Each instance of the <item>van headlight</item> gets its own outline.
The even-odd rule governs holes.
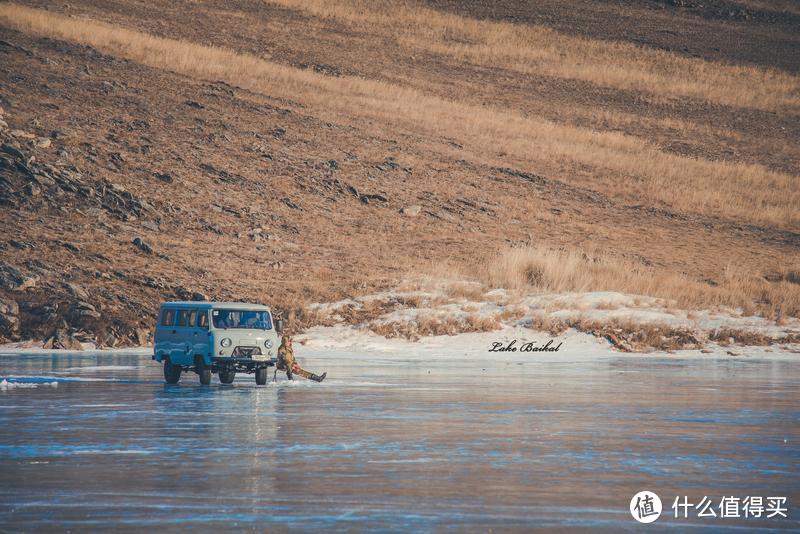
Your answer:
[[[220,345],[223,347],[227,347],[231,346],[232,342],[230,338],[224,338],[220,341]]]
[[[270,339],[266,339],[264,343],[265,348],[269,349],[272,348],[273,344],[273,343]]]

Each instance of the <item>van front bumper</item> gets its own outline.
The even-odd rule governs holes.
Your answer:
[[[268,366],[274,366],[277,362],[277,358],[262,357],[264,359],[258,359],[250,357],[217,356],[212,357],[213,362],[222,364],[226,363],[249,364],[265,364]]]
[[[227,358],[250,359],[257,361],[269,361],[272,357],[272,350],[262,350],[262,347],[249,345],[250,346],[239,345],[239,346],[219,348],[216,354],[211,355],[215,358]]]
[[[233,370],[246,373],[253,373],[257,370],[276,366],[277,361],[271,358],[267,358],[263,360],[255,360],[251,358],[239,357],[213,357],[211,367],[212,372],[220,372],[224,370]]]

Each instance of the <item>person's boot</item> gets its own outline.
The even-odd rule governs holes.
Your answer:
[[[312,374],[310,378],[312,380],[318,382],[322,382],[325,378],[327,374],[327,372],[326,372],[321,375]]]
[[[287,371],[287,376],[288,380],[293,380],[293,373],[291,371]]]

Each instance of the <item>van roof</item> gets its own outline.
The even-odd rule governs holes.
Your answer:
[[[171,301],[162,303],[161,307],[185,308],[204,309],[221,309],[244,310],[260,310],[269,311],[268,307],[262,304],[239,302],[226,302],[204,301]]]

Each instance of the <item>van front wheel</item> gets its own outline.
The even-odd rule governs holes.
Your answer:
[[[171,384],[176,384],[180,379],[182,369],[180,365],[173,365],[168,359],[164,359],[164,376],[166,383]]]
[[[261,367],[256,369],[255,374],[255,380],[257,385],[264,385],[267,383],[268,373],[268,369],[265,367]]]
[[[236,370],[234,369],[224,369],[219,371],[219,379],[222,384],[232,384],[235,378]]]
[[[203,385],[209,385],[211,382],[211,375],[212,377],[211,368],[207,366],[202,358],[197,358],[195,366],[195,370],[199,376],[200,384]]]

